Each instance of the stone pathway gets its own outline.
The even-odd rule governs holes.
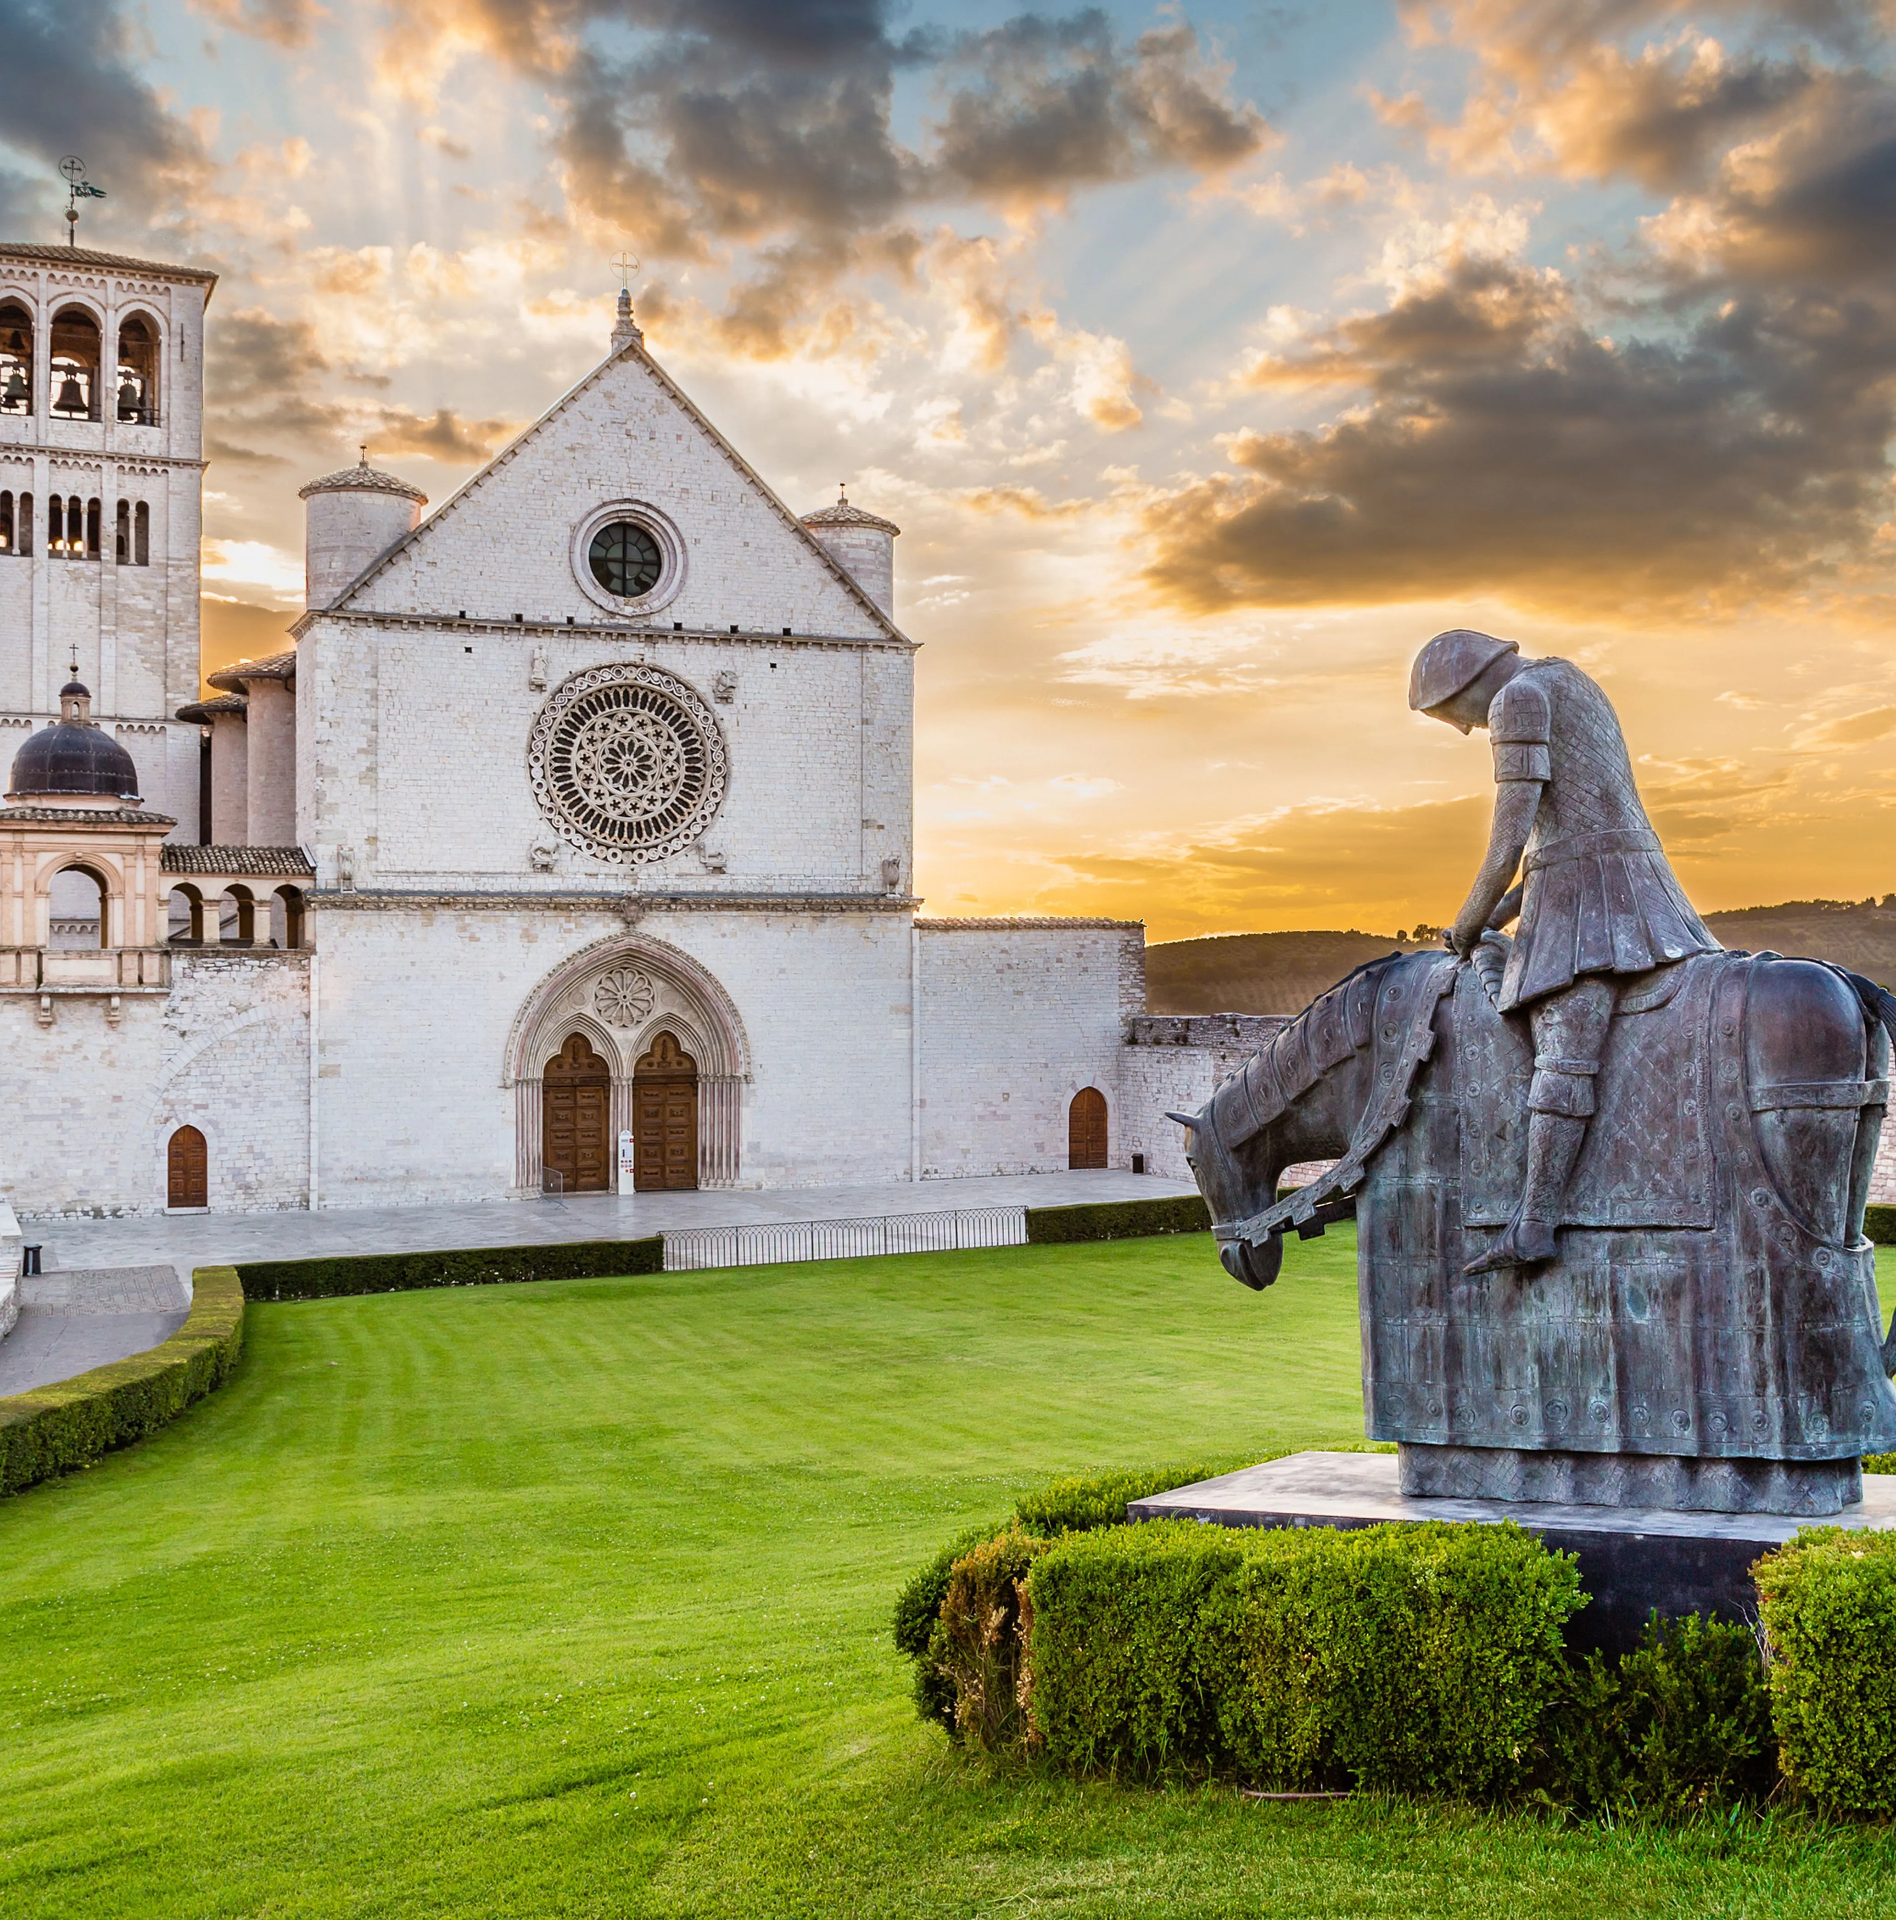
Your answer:
[[[604,1194],[428,1207],[151,1216],[102,1220],[28,1219],[21,1222],[25,1241],[41,1243],[48,1273],[69,1267],[173,1264],[185,1276],[197,1265],[343,1254],[392,1253],[643,1237],[670,1229],[794,1220],[854,1219],[965,1208],[1062,1205],[1193,1193],[1189,1183],[1113,1170],[843,1187],[649,1193],[627,1198]]]
[[[185,1321],[188,1312],[70,1313],[58,1308],[23,1306],[13,1330],[0,1343],[0,1396],[21,1393],[145,1351],[170,1337]]]

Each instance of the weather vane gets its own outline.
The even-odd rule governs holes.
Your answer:
[[[641,264],[637,258],[623,251],[611,263],[620,270],[622,291],[629,291],[629,276],[639,271]]]
[[[79,217],[78,202],[83,199],[107,197],[105,191],[91,184],[86,178],[86,165],[78,155],[67,155],[59,162],[59,171],[68,184],[69,198],[66,213],[69,229],[69,246],[76,247],[76,229]]]

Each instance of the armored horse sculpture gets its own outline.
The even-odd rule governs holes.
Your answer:
[[[1370,1437],[1397,1442],[1404,1492],[1710,1511],[1833,1513],[1861,1498],[1860,1456],[1896,1448],[1896,1327],[1885,1335],[1863,1215],[1885,1109],[1896,996],[1827,963],[1722,951],[1686,900],[1643,810],[1616,716],[1602,689],[1568,661],[1521,659],[1512,644],[1460,629],[1433,639],[1416,661],[1410,704],[1449,725],[1490,728],[1498,792],[1488,855],[1441,953],[1391,954],[1324,994],[1182,1122],[1226,1270],[1255,1289],[1278,1277],[1285,1230],[1308,1237],[1355,1213],[1366,1413]],[[1326,1177],[1279,1200],[1276,1183],[1288,1165],[1335,1157]]]

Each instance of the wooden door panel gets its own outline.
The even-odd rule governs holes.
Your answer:
[[[1087,1087],[1074,1096],[1069,1109],[1069,1165],[1071,1169],[1104,1169],[1108,1163],[1108,1112],[1105,1097],[1096,1089]]]
[[[185,1126],[175,1130],[167,1143],[167,1205],[174,1207],[204,1207],[208,1205],[208,1153],[205,1138],[196,1127]]]

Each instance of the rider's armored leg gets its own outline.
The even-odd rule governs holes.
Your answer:
[[[1513,1221],[1484,1256],[1468,1264],[1467,1273],[1539,1264],[1553,1258],[1566,1190],[1594,1109],[1594,1083],[1618,992],[1611,977],[1589,976],[1533,1005],[1529,1018],[1535,1046],[1535,1069],[1530,1086],[1526,1176],[1522,1199]]]

